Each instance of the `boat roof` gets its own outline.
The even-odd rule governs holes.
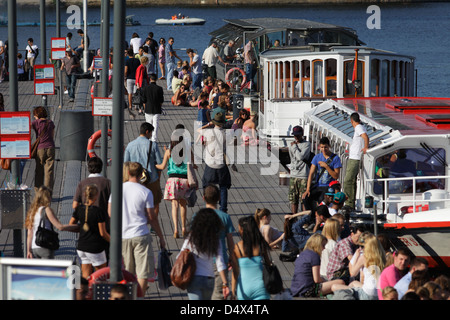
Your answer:
[[[227,24],[220,28],[209,33],[213,38],[221,40],[225,42],[232,40],[236,41],[238,39],[242,36],[243,31],[260,31],[255,34],[248,34],[249,39],[250,39],[264,33],[276,30],[312,31],[327,30],[333,30],[343,32],[350,35],[351,37],[356,39],[359,43],[363,43],[358,39],[356,31],[350,28],[337,25],[330,24],[301,19],[271,18],[253,18],[249,19],[223,19]]]
[[[354,131],[349,118],[351,113],[356,112],[360,114],[361,122],[365,125],[370,141],[370,148],[374,147],[382,141],[394,136],[424,136],[437,135],[444,136],[450,134],[450,98],[418,97],[373,97],[371,98],[339,98],[326,101],[305,114],[306,122],[314,123],[330,134],[350,143],[354,135]]]

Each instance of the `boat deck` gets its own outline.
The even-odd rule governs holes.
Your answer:
[[[237,172],[230,170],[232,178],[232,186],[229,192],[229,212],[234,226],[237,230],[239,218],[249,215],[253,215],[257,208],[268,208],[272,213],[272,225],[283,231],[284,215],[290,211],[287,194],[289,187],[279,185],[278,169],[275,175],[260,175],[261,164],[256,164],[237,164]],[[56,148],[55,179],[52,207],[62,223],[68,223],[72,213],[72,199],[78,182],[87,177],[88,173],[85,161],[60,161],[60,120],[61,110],[87,110],[91,109],[89,92],[92,80],[80,79],[77,83],[76,98],[74,103],[68,103],[68,96],[64,94],[64,101],[62,109],[58,108],[58,96],[48,96],[48,104],[51,118],[56,124],[55,137]],[[170,103],[171,93],[165,90],[165,102],[163,106],[166,113],[160,117],[159,147],[163,153],[163,145],[168,145],[171,133],[177,124],[182,123],[192,133],[197,114],[196,108],[182,107],[175,107]],[[173,253],[171,257],[173,262],[183,242],[183,239],[174,239],[171,215],[171,202],[163,200],[160,206],[159,220],[169,250]],[[188,300],[186,291],[171,286],[168,290],[159,290],[157,283],[151,283],[144,299],[161,300]],[[41,97],[33,95],[33,81],[19,82],[19,111],[31,111],[33,106],[41,104]],[[2,229],[0,235],[0,250],[6,257],[19,256],[23,251],[21,244],[14,240],[14,231],[9,229]],[[76,234],[68,232],[60,232],[61,247],[56,253],[56,259],[76,260]],[[130,119],[128,112],[125,112],[124,131],[124,143],[127,144],[138,136],[140,124],[145,121],[143,116],[138,117],[134,120]],[[279,268],[284,282],[285,288],[289,288],[293,276],[294,262],[283,262],[279,260],[280,250],[274,250],[271,255],[275,263]],[[33,160],[27,160],[24,169],[22,182],[33,189],[35,164]],[[188,220],[192,217],[193,213],[205,205],[201,188],[198,192],[198,200],[195,208],[188,208]],[[9,87],[8,82],[2,82],[0,86],[0,92],[5,96],[5,109],[9,110]],[[0,174],[0,182],[4,187],[10,176],[8,172],[2,170]],[[94,131],[100,130],[101,124],[100,116],[94,118]],[[161,177],[161,186],[164,187],[167,176],[165,169]],[[157,241],[153,241],[153,248],[156,258],[158,254]],[[204,164],[198,166],[198,178],[203,174]],[[239,241],[239,236],[237,232],[233,235],[234,241]],[[111,141],[109,141],[108,154],[111,154]],[[166,87],[162,81],[158,81],[160,86]],[[110,178],[110,166],[106,174]],[[30,190],[32,197],[35,191]]]

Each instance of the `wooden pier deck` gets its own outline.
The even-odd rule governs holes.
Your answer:
[[[232,178],[232,186],[229,191],[228,210],[237,231],[238,218],[248,215],[253,215],[257,208],[268,208],[272,213],[272,225],[283,230],[284,215],[290,211],[287,194],[288,187],[279,185],[278,173],[271,175],[260,175],[261,162],[255,164],[236,164],[237,172],[230,170]],[[55,181],[52,207],[62,223],[68,223],[72,213],[72,198],[79,181],[86,178],[88,174],[85,161],[59,161],[61,148],[60,139],[60,119],[62,110],[91,110],[90,89],[93,80],[85,79],[80,79],[77,84],[76,98],[74,103],[68,102],[68,96],[64,94],[64,102],[62,108],[58,108],[58,95],[48,96],[47,104],[50,111],[50,117],[56,124],[55,138],[56,146]],[[197,108],[175,107],[170,102],[171,92],[165,90],[165,102],[163,106],[166,114],[161,116],[158,142],[162,155],[164,145],[168,145],[171,134],[177,124],[182,123],[193,136],[194,121],[197,117]],[[178,253],[183,240],[173,238],[173,231],[170,202],[163,200],[160,206],[159,221],[163,231],[168,249],[173,253],[171,257],[172,261]],[[157,283],[151,283],[144,299],[155,300],[188,300],[186,291],[171,286],[168,290],[159,290]],[[33,81],[19,82],[19,111],[31,110],[42,103],[42,97],[33,95]],[[77,259],[76,250],[76,234],[68,232],[60,232],[61,246],[56,255],[56,259]],[[124,141],[126,145],[138,136],[140,124],[145,121],[144,116],[137,116],[135,120],[131,119],[129,115],[125,110],[124,133]],[[283,262],[279,260],[280,250],[274,250],[271,255],[275,263],[279,268],[286,288],[290,288],[294,267],[294,262]],[[4,256],[14,256],[13,234],[12,230],[5,229],[0,232],[0,250]],[[24,168],[23,177],[23,183],[30,187],[31,199],[34,194],[34,173],[35,165],[33,160],[27,160]],[[192,217],[193,213],[205,205],[202,196],[201,187],[198,191],[198,200],[195,208],[188,208],[188,220]],[[2,82],[0,86],[0,92],[5,96],[5,108],[9,111],[9,87],[8,82]],[[10,177],[9,172],[2,170],[0,174],[0,182],[3,187]],[[94,131],[100,130],[101,122],[101,117],[94,117]],[[161,187],[164,188],[167,177],[167,169],[161,176]],[[153,241],[153,249],[156,258],[159,250],[157,241]],[[202,177],[204,164],[200,164],[198,170],[198,178]],[[235,241],[239,241],[239,236],[236,231],[233,237]],[[158,81],[158,84],[165,88],[165,81]],[[109,141],[108,156],[111,152],[111,141]],[[109,167],[106,173],[110,179]]]

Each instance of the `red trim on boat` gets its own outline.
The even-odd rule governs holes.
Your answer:
[[[433,228],[441,228],[450,227],[450,221],[440,221],[436,222],[421,222],[401,223],[386,223],[384,224],[384,228],[400,229],[405,228],[405,229],[409,229],[428,228],[426,229]]]

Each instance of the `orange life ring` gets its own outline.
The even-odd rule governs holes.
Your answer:
[[[231,81],[232,80],[232,76],[235,71],[238,71],[242,76],[241,88],[239,89],[241,90],[243,89],[246,82],[246,76],[245,72],[241,68],[235,67],[227,71],[225,79],[227,84],[232,88],[234,87]]]
[[[96,283],[105,282],[109,280],[110,278],[110,267],[105,267],[96,271],[90,275],[88,279],[89,285],[89,289],[91,290],[93,284]],[[137,279],[135,275],[124,269],[122,269],[122,276],[123,282],[127,283],[136,282],[137,284]],[[144,297],[144,294],[142,290],[138,284],[137,289],[137,296],[140,297]]]
[[[101,137],[101,130],[98,130],[89,138],[87,147],[87,151],[90,158],[97,157],[97,156],[94,150],[96,141]],[[108,129],[108,136],[112,137],[111,136],[112,134],[112,130]]]

